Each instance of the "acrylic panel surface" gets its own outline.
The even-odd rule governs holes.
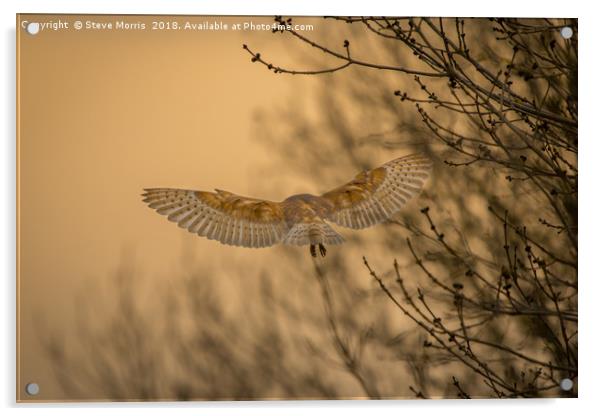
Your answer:
[[[18,299],[17,400],[26,401],[361,399],[576,397],[577,393],[577,20],[561,19],[360,18],[108,15],[22,15],[17,16]],[[301,227],[309,244],[251,248],[225,244],[191,233],[148,208],[142,194],[146,188],[174,188],[212,192],[215,188],[261,200],[280,201],[294,194],[324,194],[350,181],[362,171],[351,186],[324,196],[326,228]],[[429,166],[429,180],[411,182],[402,169],[377,167],[409,154],[420,154]],[[261,204],[250,212],[228,205],[231,224],[285,218]],[[326,244],[324,258],[317,241],[332,230],[346,240],[341,244]],[[199,197],[191,202],[220,211],[226,206]],[[408,183],[416,192],[394,194]],[[292,242],[274,231],[273,242]],[[230,235],[223,241],[244,244]],[[315,258],[307,248],[315,242]]]

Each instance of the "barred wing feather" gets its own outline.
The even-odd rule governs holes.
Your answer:
[[[341,226],[356,229],[362,229],[384,221],[400,211],[406,203],[420,192],[430,174],[431,166],[431,160],[420,154],[413,154],[393,160],[377,168],[359,173],[353,180],[346,184],[322,195],[333,207],[327,219]]]
[[[143,197],[148,206],[190,232],[218,241],[224,244],[247,247],[264,247],[271,246],[280,242],[285,234],[287,229],[281,204],[274,202],[244,197],[225,191],[219,190],[212,192],[166,188],[151,188],[144,190]]]

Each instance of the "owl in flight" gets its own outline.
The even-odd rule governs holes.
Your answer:
[[[414,154],[392,160],[379,167],[358,173],[349,183],[318,196],[306,194],[293,195],[280,202],[275,202],[245,197],[217,189],[213,192],[165,188],[148,188],[142,195],[148,206],[190,232],[230,245],[255,248],[271,246],[280,243],[291,245],[309,245],[311,255],[316,258],[316,245],[323,257],[326,253],[325,245],[341,244],[344,240],[327,222],[354,229],[362,229],[385,221],[401,210],[404,204],[420,192],[430,173],[431,163],[424,155]]]

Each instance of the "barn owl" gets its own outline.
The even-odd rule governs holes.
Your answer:
[[[190,232],[224,244],[246,247],[267,247],[280,243],[290,245],[309,245],[311,256],[316,257],[316,245],[322,256],[326,255],[326,246],[344,243],[343,237],[330,226],[328,222],[353,229],[362,229],[383,222],[401,210],[404,204],[419,193],[430,175],[431,161],[418,153],[395,159],[379,167],[361,172],[346,184],[321,195],[301,194],[291,196],[280,202],[276,202],[240,196],[226,191],[217,189],[213,192],[167,188],[144,188],[143,200],[148,206]]]

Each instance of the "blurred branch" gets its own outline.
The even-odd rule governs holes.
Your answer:
[[[332,338],[333,343],[338,353],[346,368],[349,372],[359,383],[367,396],[373,399],[379,399],[380,395],[373,383],[369,383],[361,372],[357,354],[352,351],[350,347],[343,339],[339,331],[335,318],[334,307],[331,293],[331,289],[327,279],[319,265],[317,264],[317,260],[313,259],[315,275],[320,286],[322,299]]]

